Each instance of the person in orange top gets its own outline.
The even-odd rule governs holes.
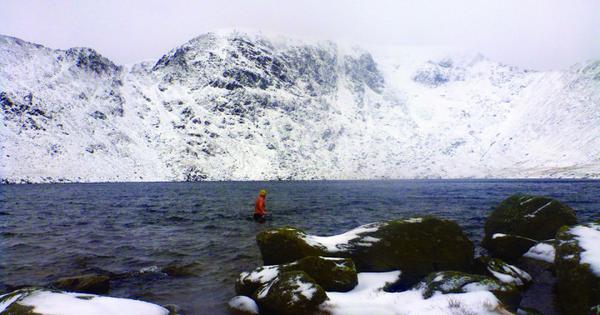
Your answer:
[[[256,221],[260,223],[264,223],[265,222],[266,210],[266,190],[262,189],[263,190],[260,190],[258,198],[256,200],[255,204],[255,208],[253,218]]]

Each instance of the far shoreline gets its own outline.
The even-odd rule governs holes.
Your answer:
[[[501,178],[497,177],[485,178],[466,178],[400,178],[394,179],[382,178],[366,179],[296,179],[274,180],[213,180],[191,181],[62,181],[40,182],[21,181],[17,182],[4,179],[0,180],[0,186],[57,185],[65,185],[76,184],[87,185],[110,184],[173,184],[196,183],[205,183],[209,184],[216,183],[305,183],[309,182],[316,183],[321,182],[326,183],[373,182],[566,182],[600,182],[600,178],[570,177],[557,178],[553,177],[545,178]]]

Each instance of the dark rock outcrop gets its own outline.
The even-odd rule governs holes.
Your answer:
[[[558,229],[563,226],[576,224],[577,220],[573,209],[554,199],[542,196],[520,195],[513,195],[501,202],[493,211],[487,219],[485,225],[485,236],[482,244],[493,256],[510,261],[514,260],[520,257],[532,246],[538,241],[553,239]]]

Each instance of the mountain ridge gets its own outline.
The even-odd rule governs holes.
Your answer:
[[[600,62],[590,62],[562,71],[528,71],[490,61],[481,56],[453,56],[437,51],[421,53],[341,47],[332,42],[305,44],[296,40],[272,40],[264,36],[232,31],[203,34],[170,51],[155,62],[142,62],[129,67],[116,64],[90,48],[52,49],[6,36],[0,36],[0,102],[2,106],[0,177],[3,182],[44,182],[319,179],[440,178],[544,178],[600,178],[600,139]]]

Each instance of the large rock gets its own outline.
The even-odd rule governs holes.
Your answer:
[[[279,264],[288,263],[309,256],[347,257],[353,260],[358,271],[379,272],[383,271],[402,270],[403,277],[417,279],[426,275],[433,271],[448,270],[469,270],[473,257],[473,244],[455,222],[431,217],[397,220],[365,225],[339,235],[324,237],[310,235],[300,230],[288,227],[264,231],[257,235],[257,241],[265,264]]]
[[[279,274],[277,278],[257,290],[253,297],[259,306],[261,315],[298,315],[313,314],[318,312],[321,304],[328,299],[326,293],[309,275],[302,271],[292,271]]]
[[[38,288],[25,288],[0,296],[0,315],[52,315],[56,314],[67,315],[83,314],[90,315],[102,314],[121,315],[141,314],[148,315],[168,315],[169,311],[164,307],[146,302],[135,300],[94,295],[68,292]]]
[[[526,253],[528,249],[539,241],[553,239],[558,229],[563,226],[576,224],[577,220],[573,209],[551,198],[541,196],[521,195],[513,195],[500,203],[493,211],[487,219],[485,225],[485,236],[482,244],[493,256],[510,261],[517,259]]]
[[[313,279],[326,291],[334,291],[345,292],[349,291],[355,287],[357,283],[357,273],[354,264],[350,258],[335,258],[315,256],[309,256],[288,264],[257,267],[253,272],[245,272],[240,274],[235,286],[238,295],[252,296],[258,288],[276,278],[280,273],[290,271],[303,271]]]
[[[557,233],[555,248],[556,248],[555,267],[558,281],[557,286],[557,294],[559,302],[559,306],[564,314],[586,314],[591,313],[591,308],[600,304],[600,222],[571,227],[564,227]]]
[[[110,279],[107,275],[91,274],[77,276],[61,278],[52,283],[52,287],[62,290],[74,292],[90,293],[95,294],[104,294],[108,293],[110,286]]]
[[[464,273],[460,272],[445,271],[432,273],[414,287],[416,290],[421,290],[424,298],[429,298],[438,293],[444,294],[455,293],[464,293],[476,291],[491,291],[503,304],[508,310],[516,311],[519,305],[521,298],[520,292],[517,287],[510,284],[503,283],[495,279],[489,277]]]
[[[515,235],[497,233],[488,238],[484,238],[483,246],[487,249],[489,253],[496,257],[500,258],[507,261],[514,262],[524,255],[530,248],[535,246],[538,244],[535,240]]]

